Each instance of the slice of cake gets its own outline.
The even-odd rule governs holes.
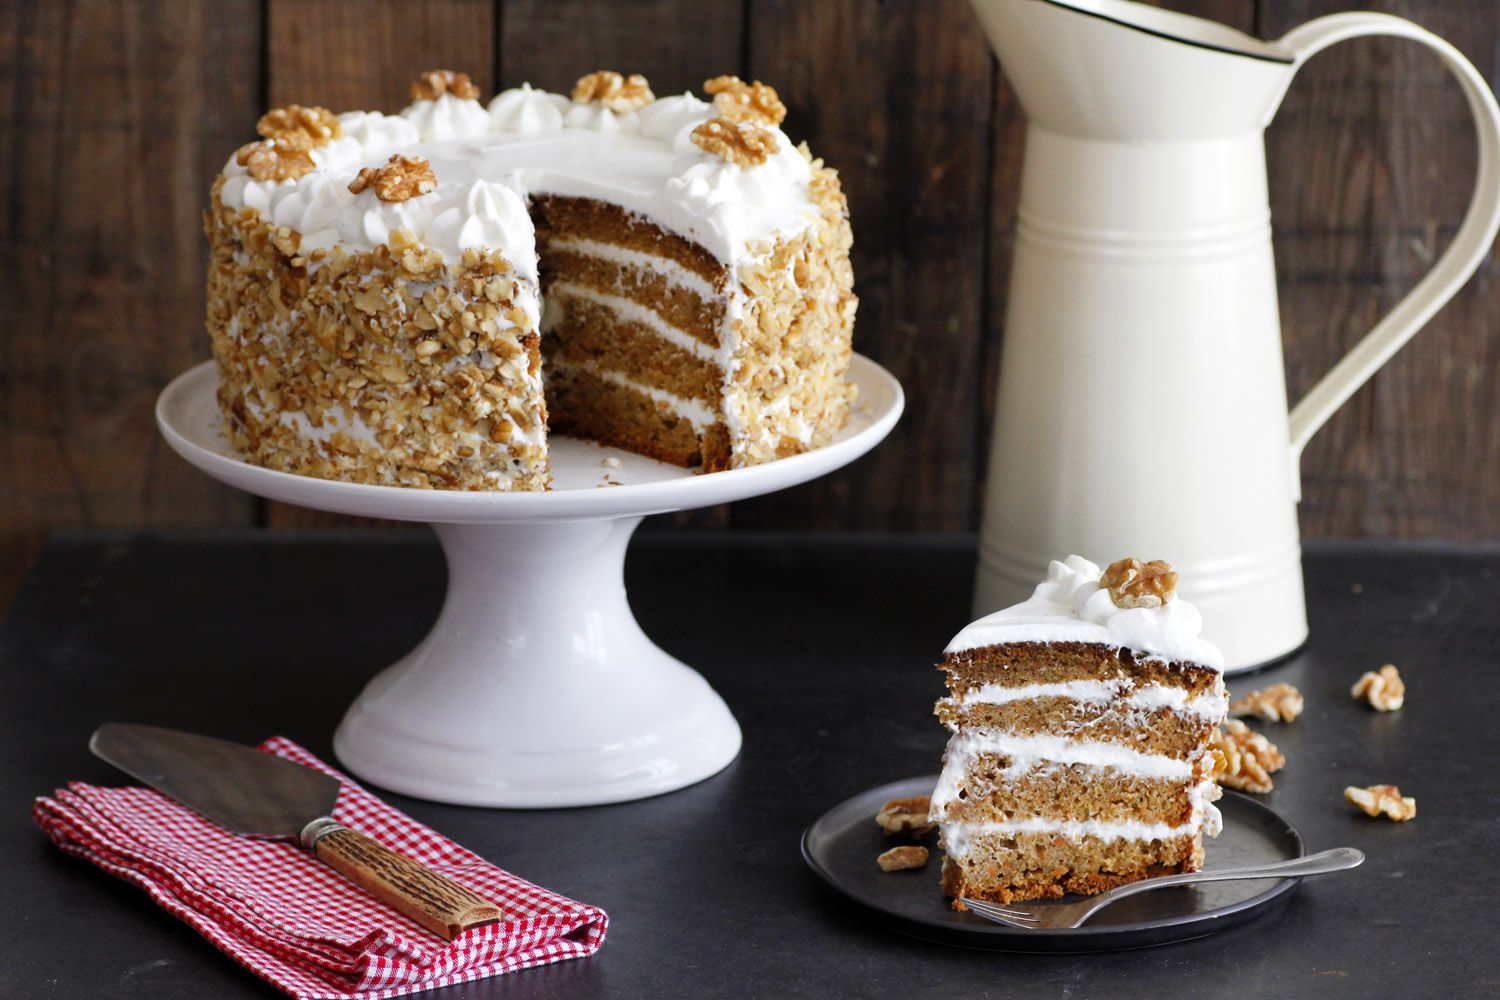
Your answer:
[[[690,94],[656,99],[644,78],[602,71],[581,78],[569,97],[523,87],[502,92],[485,106],[467,75],[435,69],[413,83],[413,103],[397,115],[290,105],[267,113],[256,126],[263,138],[236,151],[215,183],[206,223],[210,248],[207,324],[220,374],[219,396],[230,437],[251,461],[286,471],[356,482],[456,489],[546,489],[549,430],[585,437],[707,472],[759,463],[826,444],[846,422],[853,391],[844,381],[855,309],[846,204],[835,174],[779,128],[786,110],[771,87],[726,76],[705,82],[707,101]]]
[[[1100,891],[1145,877],[1200,869],[1204,837],[1220,830],[1210,738],[1227,712],[1220,651],[1199,636],[1202,618],[1195,607],[1175,596],[1177,577],[1165,563],[1123,559],[1104,570],[1073,555],[1053,564],[1029,600],[981,619],[961,631],[947,647],[942,664],[950,695],[938,702],[935,712],[952,733],[929,816],[940,827],[945,895],[1003,902]]]

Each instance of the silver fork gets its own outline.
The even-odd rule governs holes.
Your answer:
[[[996,923],[1024,929],[1069,929],[1079,927],[1100,909],[1128,896],[1164,887],[1204,882],[1246,879],[1302,877],[1355,868],[1364,861],[1363,852],[1350,847],[1341,847],[1291,860],[1239,868],[1176,874],[1132,882],[1077,902],[1019,902],[1002,905],[984,901],[961,898],[961,902],[977,915]]]

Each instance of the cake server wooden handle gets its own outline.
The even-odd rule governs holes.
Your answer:
[[[315,821],[303,832],[302,841],[322,860],[352,882],[446,940],[451,940],[466,929],[498,921],[503,916],[500,908],[463,886],[408,857],[383,846],[364,834],[325,819]]]

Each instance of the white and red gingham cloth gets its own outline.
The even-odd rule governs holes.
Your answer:
[[[104,788],[76,782],[36,801],[33,813],[43,830],[61,849],[141,887],[163,908],[183,919],[229,956],[285,992],[299,998],[387,998],[595,953],[605,938],[608,920],[604,911],[541,888],[495,866],[376,798],[290,740],[275,736],[259,748],[331,774],[343,782],[335,819],[469,887],[503,908],[501,923],[473,928],[448,943],[349,882],[293,842],[239,838],[154,790],[138,787]]]

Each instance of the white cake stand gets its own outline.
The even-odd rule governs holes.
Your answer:
[[[897,380],[873,362],[856,354],[849,373],[860,394],[848,426],[824,448],[757,466],[701,476],[627,452],[566,438],[552,439],[553,491],[542,493],[432,491],[329,481],[270,470],[247,463],[223,437],[212,361],[178,376],[162,393],[156,406],[157,425],[172,448],[211,477],[260,496],[319,510],[433,524],[448,560],[447,598],[435,627],[416,649],[376,677],[349,709],[335,736],[335,752],[351,772],[375,784],[421,798],[468,805],[526,808],[591,805],[635,799],[681,788],[720,771],[738,754],[741,730],[723,702],[699,674],[661,650],[642,631],[630,610],[622,578],[628,538],[645,515],[704,507],[773,492],[817,478],[859,458],[886,437],[904,408]]]

